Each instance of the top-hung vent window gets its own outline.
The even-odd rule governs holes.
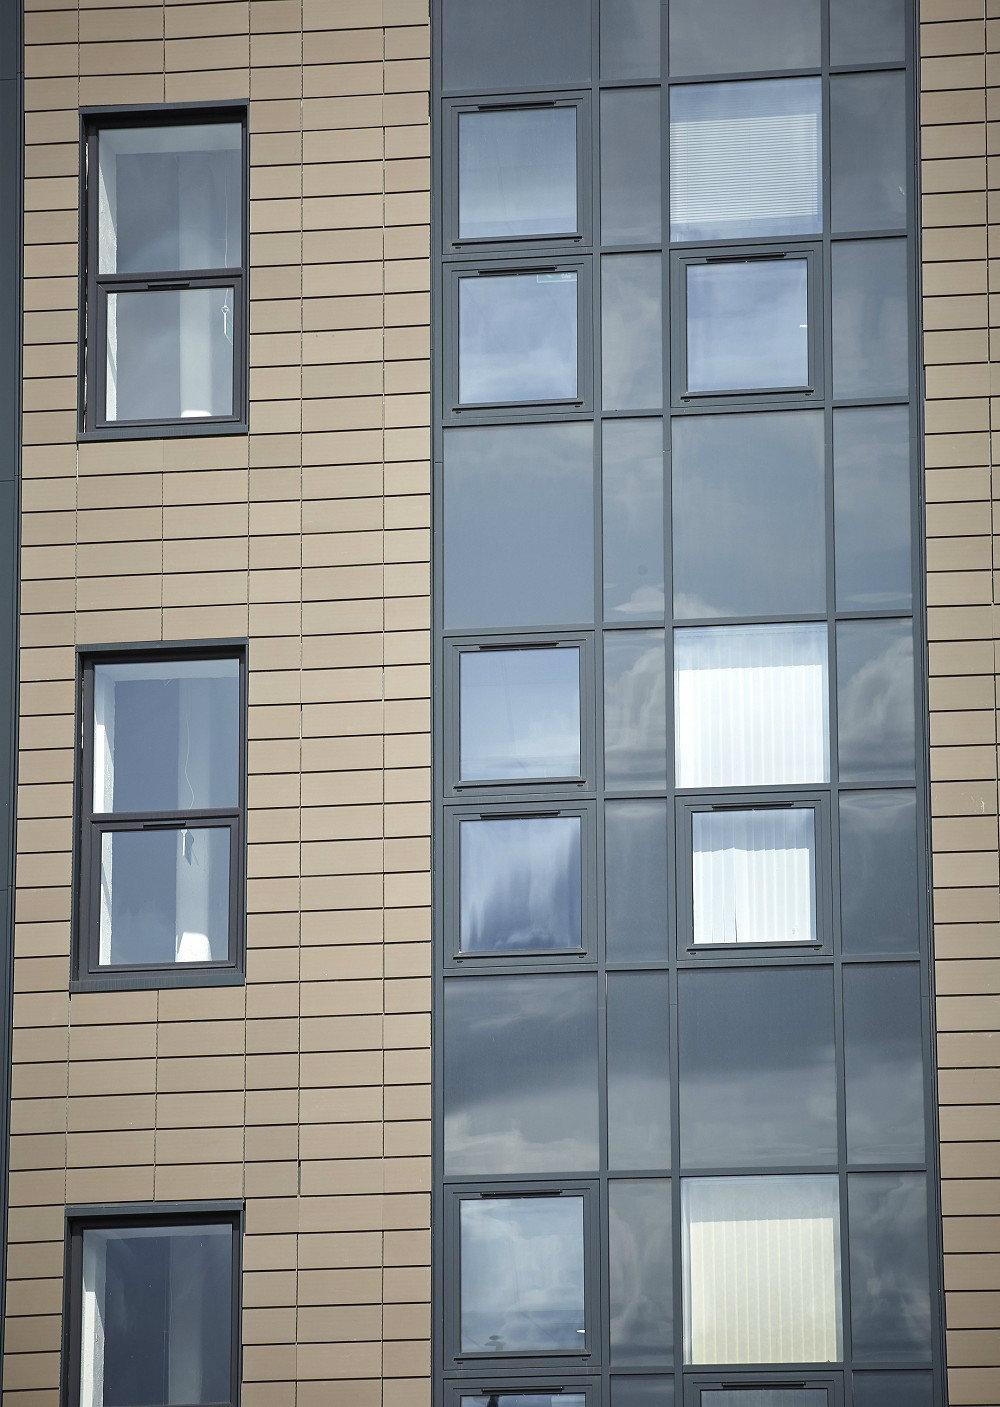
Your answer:
[[[95,118],[86,132],[86,294],[83,333],[85,352],[83,431],[137,435],[241,428],[245,422],[245,366],[244,272],[246,265],[246,133],[243,113],[221,109],[195,113],[185,110]]]

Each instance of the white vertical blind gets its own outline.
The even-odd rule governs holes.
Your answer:
[[[815,813],[807,808],[783,810],[764,809],[693,814],[693,876],[694,942],[699,943],[758,943],[810,941],[816,938],[815,863]]]

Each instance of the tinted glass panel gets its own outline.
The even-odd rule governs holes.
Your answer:
[[[661,230],[660,159],[660,100],[659,89],[607,90],[601,93],[601,239],[604,244],[659,243]]]
[[[687,391],[692,393],[801,387],[809,385],[808,270],[805,259],[784,259],[696,265],[686,267],[687,345]]]
[[[853,231],[904,228],[907,215],[906,144],[906,80],[903,72],[834,75],[831,80],[831,154],[832,170],[831,215],[834,230]]]
[[[460,950],[464,953],[497,953],[581,948],[581,818],[571,816],[473,820],[460,822]]]
[[[446,628],[528,627],[538,625],[590,623],[594,615],[593,554],[579,549],[593,537],[593,431],[590,425],[577,423],[449,429],[444,432],[444,604]]]
[[[834,460],[837,605],[842,610],[908,609],[911,603],[911,479],[908,410],[903,407],[875,407],[834,411]]]
[[[854,1407],[933,1407],[933,1379],[929,1373],[905,1373],[857,1373],[853,1374]]]
[[[671,237],[676,241],[814,234],[822,227],[821,84],[819,77],[681,86],[672,89],[670,123]]]
[[[929,1360],[932,1350],[925,1174],[917,1173],[887,1173],[883,1174],[855,1174],[848,1179],[851,1309],[854,1356],[858,1362]]]
[[[841,781],[872,781],[913,779],[915,766],[914,671],[912,629],[909,620],[840,622],[837,628],[839,762]]]
[[[700,1407],[828,1407],[830,1396],[825,1388],[814,1389],[795,1387],[760,1389],[703,1389],[700,1395]]]
[[[669,983],[666,972],[612,972],[607,976],[608,1139],[610,1168],[631,1171],[666,1169],[669,1165],[670,1086],[668,1036]]]
[[[610,419],[603,422],[602,480],[603,484],[604,588],[605,619],[662,617],[664,610],[663,454],[663,425],[659,419],[635,420]],[[569,563],[560,561],[560,571],[565,571]],[[589,555],[578,551],[575,556]]]
[[[909,382],[906,247],[905,240],[837,241],[832,247],[833,287],[833,358],[834,394],[840,397],[906,396]]]
[[[842,938],[845,951],[854,953],[916,952],[918,947],[916,802],[914,793],[905,791],[842,793],[840,798]]]
[[[856,1163],[921,1163],[925,1156],[923,1059],[921,1033],[922,1018],[919,967],[905,964],[881,965],[846,965],[844,969],[844,1012],[846,1060],[846,1098],[848,1157]]]
[[[660,71],[660,0],[601,0],[600,53],[601,76],[603,80],[657,78]]]
[[[573,272],[529,272],[460,278],[458,285],[458,323],[459,400],[464,404],[513,403],[576,398],[577,394],[577,275]]]
[[[479,1201],[463,1200],[460,1205],[460,1345],[463,1353],[536,1352],[582,1351],[585,1347],[583,1197],[567,1194],[549,1198],[501,1198]]]
[[[577,0],[493,0],[444,0],[441,25],[443,85],[446,90],[475,92],[496,89],[519,91],[537,87],[557,88],[590,81],[590,10],[581,8]]]
[[[680,973],[679,984],[681,1157],[685,1167],[761,1167],[813,1165],[836,1162],[837,1146],[832,977],[828,970],[779,967]]]
[[[646,1180],[642,1181],[612,1181],[609,1186],[609,1255],[610,1341],[612,1362],[638,1364],[669,1361],[672,1351],[671,1193],[669,1181]]]
[[[672,1379],[663,1377],[641,1376],[620,1376],[611,1378],[611,1407],[673,1407],[674,1399],[674,1385]]]
[[[458,115],[459,203],[459,236],[462,240],[572,233],[577,230],[577,110],[573,107],[467,112]]]
[[[561,1390],[557,1393],[490,1393],[485,1399],[481,1392],[474,1396],[464,1395],[460,1398],[461,1407],[502,1407],[586,1407],[586,1396],[581,1393],[566,1393]]]
[[[822,413],[806,412],[675,417],[672,423],[673,457],[672,469],[675,615],[679,618],[769,615],[825,609],[824,454]]]
[[[685,76],[817,67],[821,60],[821,0],[671,0],[669,11],[670,71],[673,76]]]
[[[605,410],[658,409],[662,403],[662,365],[661,260],[659,254],[625,254],[605,257],[602,261],[602,337],[603,405]]]
[[[692,816],[692,845],[693,937],[696,944],[729,944],[815,941],[817,935],[815,811],[805,808],[786,810],[723,810],[716,812],[695,812]]]
[[[106,378],[105,413],[107,421],[193,419],[234,415],[234,366],[233,355],[234,295],[232,287],[180,289],[156,289],[139,292],[108,293],[106,300]]]
[[[475,977],[447,983],[445,1009],[444,1133],[446,1174],[523,1174],[576,1168],[586,1172],[597,1167],[597,1026],[595,977],[583,973],[513,977]]]
[[[666,778],[666,701],[664,632],[659,630],[606,633],[604,639],[605,728],[605,772],[607,785],[640,786],[664,785]]]
[[[905,54],[906,0],[831,0],[830,11],[831,41],[831,63],[838,65],[844,64],[903,61]]]
[[[667,956],[667,813],[665,801],[610,801],[605,808],[606,912],[606,939],[609,959],[620,961],[660,960]]]
[[[576,648],[539,648],[463,652],[460,657],[460,772],[463,780],[528,779],[579,776],[581,768],[580,717],[580,651]]]

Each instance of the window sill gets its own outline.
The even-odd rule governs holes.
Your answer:
[[[203,422],[190,421],[152,425],[126,425],[77,432],[77,443],[131,440],[191,438],[225,435],[246,435],[250,432],[248,422],[244,420],[237,422]]]
[[[245,974],[236,968],[168,971],[125,971],[115,974],[90,975],[72,980],[69,985],[70,993],[205,987],[216,986],[243,986],[246,982]]]

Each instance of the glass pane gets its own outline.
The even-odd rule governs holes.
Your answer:
[[[83,1232],[80,1381],[80,1407],[118,1407],[122,1404],[160,1403],[165,1407],[190,1407],[231,1401],[233,1235],[229,1225],[129,1226],[87,1229]]]
[[[581,903],[581,818],[570,816],[469,820],[460,822],[460,951],[464,953],[499,953],[582,948]]]
[[[840,799],[842,934],[844,950],[852,953],[917,952],[919,934],[917,908],[918,891],[916,801],[912,791],[842,793]]]
[[[444,431],[444,605],[446,629],[519,628],[590,623],[594,612],[593,553],[580,547],[593,541],[594,505],[593,428],[586,423],[454,428]]]
[[[687,341],[687,388],[688,393],[804,387],[809,385],[808,273],[806,259],[783,259],[690,265],[686,267]]]
[[[660,76],[660,0],[600,0],[600,53],[601,76],[604,81],[652,78]]]
[[[718,1389],[702,1389],[700,1396],[700,1407],[829,1407],[830,1398],[826,1388],[777,1387],[773,1388]]]
[[[659,630],[604,633],[605,732],[605,776],[607,786],[641,786],[666,785],[666,700],[664,632]]]
[[[879,965],[849,965],[844,967],[844,1011],[846,1063],[846,1102],[848,1157],[856,1163],[921,1163],[925,1157],[922,1016],[919,967],[907,964]]]
[[[845,408],[834,412],[834,468],[837,605],[840,610],[908,609],[911,604],[911,477],[908,411],[905,407]]]
[[[96,813],[151,812],[236,807],[239,800],[240,746],[240,703],[239,662],[233,658],[126,662],[94,665],[93,808]]]
[[[854,1360],[860,1362],[929,1360],[933,1351],[930,1301],[926,1177],[923,1173],[852,1174],[848,1180],[851,1310]]]
[[[787,810],[764,809],[739,811],[695,812],[692,816],[693,939],[696,944],[744,944],[815,941],[817,936],[816,895],[815,811],[806,807]]]
[[[608,802],[605,808],[606,938],[609,960],[622,961],[662,960],[667,957],[667,804],[659,799]]]
[[[590,11],[575,0],[497,0],[444,0],[441,26],[443,85],[447,91],[478,92],[500,89],[519,92],[534,88],[561,88],[591,81]]]
[[[545,1392],[513,1393],[491,1392],[484,1396],[481,1392],[474,1395],[463,1395],[460,1400],[461,1407],[586,1407],[586,1398],[584,1393],[565,1393],[561,1389],[550,1393]]]
[[[670,71],[673,76],[685,76],[818,67],[821,61],[821,0],[671,0],[669,38]]]
[[[577,276],[575,272],[527,272],[459,278],[458,317],[459,400],[464,404],[513,403],[576,398],[577,394]]]
[[[668,1033],[669,981],[666,972],[614,972],[607,975],[608,1125],[609,1164],[612,1169],[633,1171],[660,1170],[670,1167],[670,1086]]]
[[[460,1202],[460,1343],[462,1353],[541,1352],[583,1352],[586,1346],[584,1296],[584,1229],[583,1196],[567,1195],[541,1198],[500,1198]]]
[[[242,128],[238,122],[103,129],[98,138],[98,264],[100,273],[148,273],[237,268],[243,264]]]
[[[830,11],[831,39],[831,63],[838,65],[901,61],[905,58],[906,0],[831,0]]]
[[[839,1191],[836,1176],[694,1178],[682,1181],[682,1207],[685,1361],[689,1363],[777,1363],[837,1361],[841,1355]]]
[[[601,262],[602,276],[602,353],[604,410],[658,409],[662,403],[662,342],[661,259],[659,254],[625,254],[604,257]]]
[[[831,78],[830,132],[832,173],[831,216],[834,230],[855,231],[900,228],[907,224],[906,133],[906,78],[904,72],[839,74]]]
[[[909,384],[906,242],[902,240],[840,241],[832,245],[833,293],[833,360],[834,394],[839,397],[907,396]]]
[[[641,1181],[612,1181],[609,1185],[609,1255],[610,1343],[612,1362],[636,1365],[669,1362],[672,1352],[671,1190],[669,1181],[645,1180]]]
[[[930,1373],[884,1373],[866,1372],[853,1374],[854,1407],[933,1407],[933,1380]]]
[[[222,827],[103,832],[101,839],[99,961],[102,966],[155,964],[164,965],[228,961],[229,950],[230,830]]]
[[[458,115],[459,205],[459,237],[464,240],[571,233],[577,232],[577,109],[573,107],[466,112]]]
[[[233,416],[234,412],[234,293],[231,287],[108,293],[106,301],[106,419],[110,422],[144,420],[155,421]]]
[[[464,651],[460,656],[460,772],[463,780],[526,780],[549,777],[577,777],[581,774],[580,651],[577,647]]]
[[[512,977],[471,977],[446,983],[444,1026],[444,1130],[446,1175],[483,1175],[543,1173],[568,1169],[597,1170],[598,1160],[596,978],[586,974],[548,974]]]
[[[841,781],[912,780],[915,770],[915,712],[912,626],[909,620],[839,622],[837,630],[839,766]]]
[[[818,77],[679,86],[672,89],[670,134],[671,238],[677,241],[815,234],[822,229],[822,184],[821,81]]]
[[[611,1407],[673,1407],[674,1399],[674,1386],[672,1378],[647,1376],[613,1376],[610,1381],[611,1393]]]
[[[776,615],[809,610],[826,611],[825,559],[824,436],[822,413],[806,411],[675,417],[672,422],[673,567],[675,616],[679,619],[718,616]]]
[[[827,968],[775,967],[681,972],[679,979],[680,1154],[685,1168],[808,1166],[837,1162],[837,1108],[834,1051],[834,1007],[832,975]],[[724,1357],[710,1361],[742,1361]]]
[[[663,454],[663,424],[659,419],[630,420],[612,419],[603,422],[602,482],[603,486],[604,584],[604,618],[623,618],[663,617],[664,607]]]
[[[658,88],[632,90],[604,90],[600,99],[601,130],[601,244],[658,243],[661,235],[660,146],[660,96]]]
[[[821,624],[718,627],[682,630],[675,631],[675,684],[677,784],[683,787],[759,786],[821,783],[829,778],[829,741],[826,626]]]

